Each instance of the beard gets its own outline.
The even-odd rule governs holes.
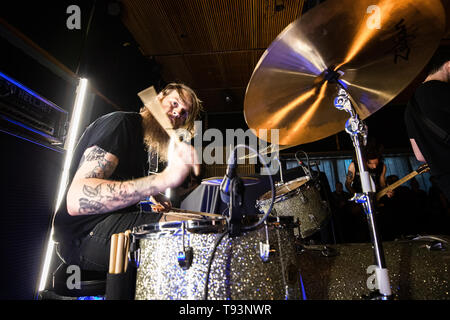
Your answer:
[[[148,152],[157,152],[160,159],[166,162],[168,161],[168,148],[170,140],[169,136],[159,123],[147,109],[145,109],[140,113],[143,119],[142,121],[144,144]]]

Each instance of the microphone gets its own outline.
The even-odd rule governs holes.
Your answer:
[[[231,154],[228,161],[228,165],[226,173],[220,186],[220,195],[223,202],[229,204],[230,202],[230,187],[232,179],[236,177],[236,162],[237,162],[235,149],[234,149]]]
[[[298,160],[298,163],[302,168],[304,172],[307,176],[311,177],[311,173],[309,169],[303,162],[304,161]]]

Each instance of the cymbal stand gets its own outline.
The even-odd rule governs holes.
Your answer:
[[[374,251],[376,266],[370,266],[367,271],[369,274],[369,270],[375,271],[375,284],[371,285],[369,280],[374,276],[369,277],[367,283],[368,289],[378,289],[379,295],[375,299],[387,300],[391,298],[391,288],[383,250],[381,240],[378,235],[374,213],[374,207],[373,202],[376,191],[366,167],[364,156],[361,149],[361,142],[365,146],[367,139],[368,129],[362,120],[360,120],[351,103],[350,98],[346,90],[341,87],[338,94],[334,101],[335,107],[339,110],[343,110],[349,113],[350,117],[347,121],[345,127],[346,132],[350,135],[355,149],[359,170],[362,188],[362,193],[356,193],[351,200],[363,205],[367,220]]]

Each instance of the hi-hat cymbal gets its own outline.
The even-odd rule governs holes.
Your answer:
[[[260,138],[275,143],[270,137],[266,139],[260,136],[259,129],[279,129],[279,145],[293,146],[319,140],[343,130],[348,116],[347,112],[336,110],[333,102],[338,93],[339,85],[344,86],[352,99],[354,107],[360,118],[364,119],[378,110],[400,93],[420,72],[435,51],[443,34],[445,25],[445,13],[439,0],[418,1],[414,0],[328,0],[289,25],[273,42],[264,53],[254,71],[247,88],[244,105],[244,113],[247,124]]]

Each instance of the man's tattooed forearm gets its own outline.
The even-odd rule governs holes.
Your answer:
[[[82,187],[82,194],[78,200],[79,202],[79,214],[88,214],[108,212],[134,204],[150,195],[156,194],[158,192],[158,188],[153,185],[155,177],[151,176],[129,181],[112,181],[102,182],[95,185],[91,183],[85,184]]]
[[[79,199],[80,205],[80,212],[89,213],[87,212],[94,213],[94,211],[89,212],[88,208],[92,209],[96,208],[100,210],[106,209],[110,206],[112,207],[125,205],[145,199],[145,194],[142,192],[135,191],[128,191],[134,189],[132,182],[108,182],[106,183],[101,183],[96,186],[93,186],[85,184],[82,189],[83,197]],[[95,203],[101,204],[105,204],[101,206],[94,206]]]
[[[88,185],[84,185],[83,188],[83,193],[87,196],[91,198],[101,196],[101,184],[100,184],[96,187],[95,188]]]
[[[103,204],[97,201],[91,200],[85,198],[81,198],[80,200],[79,198],[79,213],[82,214],[91,214],[101,212],[105,208],[107,207]]]
[[[111,193],[115,193],[116,191],[116,184],[112,183],[107,183],[106,185],[107,187],[109,192]]]

